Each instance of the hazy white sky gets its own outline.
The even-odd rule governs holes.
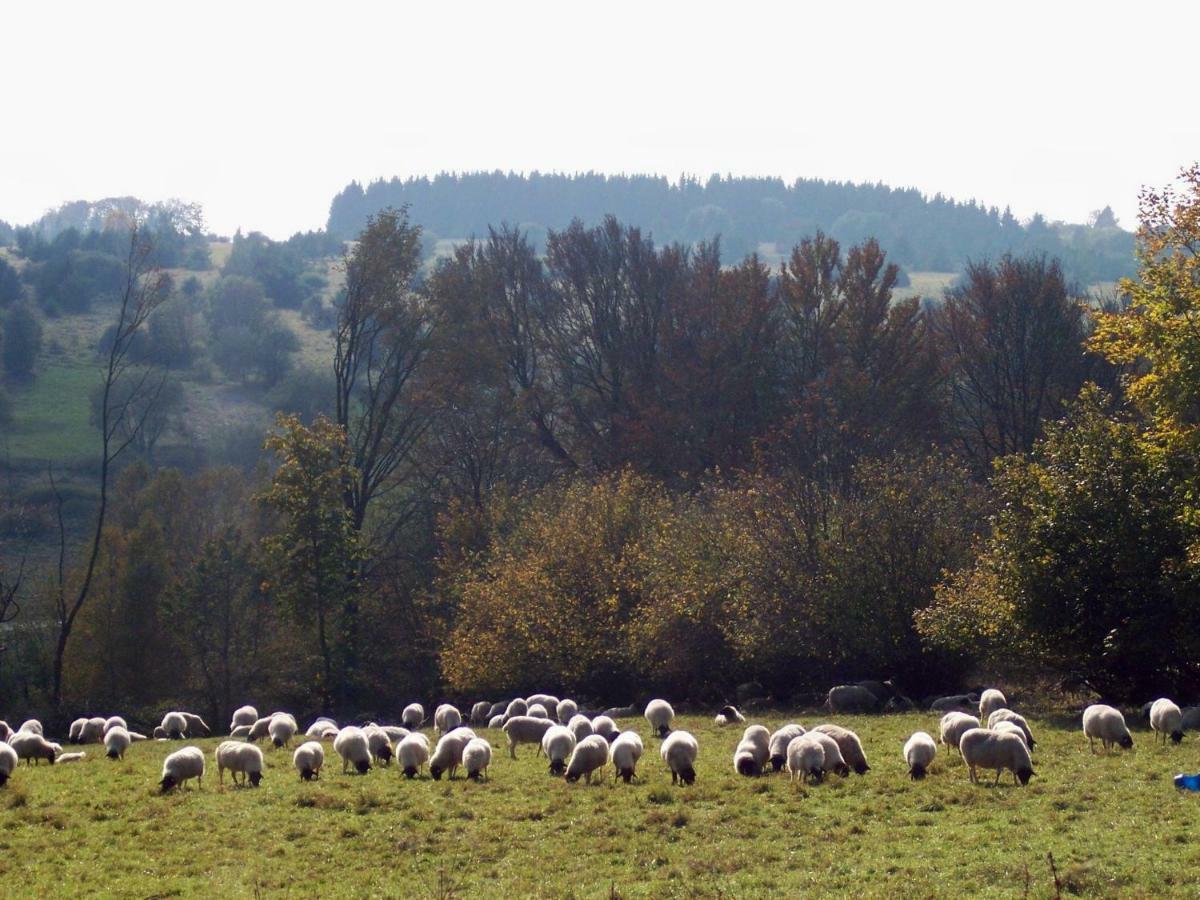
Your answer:
[[[0,142],[0,219],[22,224],[66,200],[132,194],[150,200],[176,197],[201,203],[213,231],[260,230],[274,237],[323,226],[332,196],[349,181],[472,169],[757,174],[882,182],[1012,207],[1015,213],[1079,221],[1106,202],[1132,227],[1140,185],[1162,185],[1200,155],[1200,118],[1195,114],[1200,3],[947,2],[691,3],[454,2],[92,2],[7,4],[0,20],[0,57],[7,75]]]

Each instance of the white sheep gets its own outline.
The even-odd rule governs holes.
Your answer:
[[[879,700],[871,691],[860,685],[839,685],[830,689],[824,703],[825,708],[834,713],[859,713],[875,711],[879,704]]]
[[[530,703],[528,707],[526,715],[530,717],[547,719],[551,718],[547,709],[542,703]]]
[[[307,781],[317,778],[324,763],[324,751],[321,742],[315,740],[305,742],[299,745],[293,754],[293,763],[303,781]]]
[[[104,736],[104,744],[107,757],[111,759],[123,759],[125,752],[132,742],[130,735],[127,729],[121,726],[114,726]]]
[[[36,719],[30,719],[23,722],[17,731],[32,732],[40,735],[44,735],[42,723]]]
[[[691,786],[695,781],[695,763],[698,756],[699,747],[695,737],[688,732],[680,730],[672,732],[663,741],[660,747],[660,756],[667,765],[672,774],[672,784],[682,783]]]
[[[554,727],[554,723],[549,719],[526,716],[516,716],[507,720],[503,726],[503,730],[507,736],[511,758],[516,759],[515,749],[520,743],[532,743],[538,745],[538,753],[541,753],[541,743],[545,734],[550,728]]]
[[[593,734],[603,737],[610,744],[620,732],[613,718],[607,715],[601,715],[592,719]]]
[[[88,720],[85,716],[72,721],[69,727],[68,738],[69,742],[73,744],[80,743],[79,739],[82,732],[83,727],[87,724]]]
[[[453,730],[462,724],[461,712],[454,706],[450,704],[441,704],[435,709],[434,722],[435,734],[444,734]]]
[[[936,755],[936,745],[932,737],[927,732],[919,731],[911,735],[903,747],[903,756],[909,768],[910,778],[917,780],[924,778]]]
[[[574,700],[565,698],[557,703],[556,712],[556,717],[559,722],[564,725],[570,722],[573,717],[578,714],[578,706]]]
[[[568,721],[567,726],[575,737],[576,743],[595,733],[591,720],[585,714],[577,714]]]
[[[1001,708],[990,713],[986,721],[987,727],[993,729],[1001,722],[1008,722],[1014,725],[1023,733],[1026,746],[1031,750],[1037,745],[1025,717],[1007,708]]]
[[[562,725],[554,725],[544,733],[541,743],[542,750],[549,763],[549,773],[554,776],[560,776],[564,774],[567,762],[577,743],[575,736],[570,729]]]
[[[422,705],[414,702],[407,705],[402,712],[401,721],[403,725],[411,730],[415,730],[420,728],[424,722],[425,718],[425,712]]]
[[[163,718],[160,726],[165,733],[170,739],[179,740],[183,738],[187,731],[188,727],[187,721],[180,712],[172,711],[165,714]]]
[[[48,741],[39,733],[31,731],[19,730],[10,737],[8,743],[15,751],[19,759],[24,759],[29,764],[40,764],[41,759],[47,760],[50,764],[54,763],[61,749],[58,745]]]
[[[196,746],[188,746],[174,752],[167,756],[163,763],[162,778],[160,782],[161,791],[165,793],[178,786],[182,787],[188,780],[195,778],[198,786],[202,787],[202,778],[205,771],[205,761],[203,752]]]
[[[337,734],[338,728],[337,722],[327,717],[319,717],[312,722],[305,732],[305,736],[320,739],[322,739],[328,735]]]
[[[200,716],[189,712],[180,712],[187,723],[187,731],[189,735],[208,736],[211,732],[210,728]]]
[[[609,758],[609,745],[603,736],[594,734],[576,744],[566,767],[565,780],[570,783],[576,783],[582,776],[589,785],[592,779],[592,774],[603,767]]]
[[[371,755],[367,738],[362,729],[355,726],[347,726],[339,731],[333,745],[335,751],[341,756],[343,763],[343,774],[347,772],[349,766],[353,765],[358,774],[365,775],[371,767]]]
[[[1029,747],[1029,739],[1025,732],[1015,723],[1007,720],[1003,720],[995,723],[994,725],[990,726],[990,730],[998,732],[1012,733],[1018,735],[1027,748]]]
[[[238,741],[223,741],[214,752],[215,759],[218,766],[219,780],[223,785],[223,774],[226,769],[230,770],[234,785],[238,784],[237,774],[242,774],[243,787],[247,780],[254,787],[258,787],[261,781],[264,762],[262,752],[255,744]]]
[[[609,748],[609,760],[615,770],[615,777],[619,777],[628,784],[636,774],[636,766],[644,751],[644,746],[640,736],[634,731],[625,731],[618,735]]]
[[[240,725],[232,728],[230,734],[230,738],[246,738],[249,736],[252,726],[248,725]]]
[[[491,746],[486,740],[476,737],[468,741],[462,752],[462,764],[468,779],[477,781],[488,778],[488,768],[491,762],[492,754]]]
[[[472,705],[470,713],[469,720],[472,725],[485,725],[490,718],[489,714],[492,704],[487,701],[478,701]]]
[[[396,749],[398,764],[404,776],[410,779],[415,777],[423,766],[429,761],[430,751],[428,739],[424,734],[414,731],[400,741]]]
[[[106,732],[114,727],[119,726],[128,730],[128,725],[125,719],[120,716],[112,716],[104,721],[103,731]]]
[[[517,716],[525,716],[528,712],[528,705],[525,699],[521,698],[513,698],[507,705],[504,711],[504,717],[506,721],[511,718]]]
[[[1035,775],[1028,749],[1021,737],[1014,733],[998,732],[982,728],[975,728],[969,730],[960,737],[959,748],[968,769],[971,783],[978,783],[977,768],[997,770],[996,785],[1005,769],[1012,771],[1016,780],[1022,785],[1027,784],[1030,778]]]
[[[787,747],[793,739],[806,733],[806,729],[798,723],[789,723],[776,730],[770,737],[768,745],[770,761],[775,772],[781,771],[787,763]]]
[[[1008,702],[1004,694],[998,689],[990,688],[983,691],[980,697],[979,704],[979,720],[983,722],[987,721],[988,716],[997,709],[1008,708]]]
[[[234,711],[231,719],[230,730],[231,732],[241,726],[253,726],[259,717],[258,713],[255,707],[250,705],[243,705]]]
[[[1167,698],[1160,698],[1152,704],[1150,712],[1150,720],[1151,728],[1156,732],[1156,736],[1161,735],[1164,746],[1168,736],[1176,745],[1183,740],[1182,711],[1174,702]]]
[[[726,705],[720,709],[714,718],[714,723],[719,727],[723,727],[733,724],[740,724],[745,722],[745,718],[737,708],[731,705]]]
[[[787,769],[792,783],[805,778],[816,784],[823,780],[824,774],[825,753],[823,745],[811,735],[807,733],[792,739],[787,748]]]
[[[16,751],[8,743],[0,743],[0,787],[5,784],[17,766],[19,761]]]
[[[293,716],[287,713],[276,713],[272,717],[268,727],[268,733],[275,748],[282,748],[287,746],[298,731],[298,724]]]
[[[490,729],[501,729],[505,721],[503,714],[498,714],[489,718],[486,726]]]
[[[665,738],[670,732],[675,713],[669,702],[662,699],[653,699],[647,705],[644,712],[644,717],[660,738]]]
[[[846,763],[836,739],[827,734],[814,729],[808,732],[805,736],[818,742],[822,747],[824,755],[823,773],[834,772],[845,778],[850,774],[850,766]]]
[[[161,725],[153,727],[152,738],[156,740],[164,741],[169,739],[169,733]]]
[[[6,721],[0,720],[0,741],[7,741],[8,737],[13,733],[13,731]]]
[[[387,766],[392,758],[393,754],[390,736],[380,727],[372,723],[363,729],[367,739],[372,756],[379,761],[381,765]]]
[[[440,780],[442,772],[446,772],[449,779],[453,778],[456,770],[462,762],[462,754],[467,744],[477,736],[468,728],[458,728],[453,731],[443,735],[437,744],[429,761],[429,771],[434,780]]]
[[[946,713],[940,720],[940,742],[948,748],[959,749],[959,743],[962,735],[967,731],[974,728],[979,728],[981,724],[979,719],[974,716],[961,712],[954,711]]]
[[[813,731],[827,735],[835,741],[843,759],[857,775],[863,775],[870,770],[861,742],[855,732],[834,724],[823,724],[815,727]]]
[[[87,755],[85,751],[81,751],[70,753],[59,753],[56,760],[56,764],[62,765],[83,760]]]
[[[387,725],[377,726],[384,732],[393,743],[398,742],[410,734],[410,730],[399,726]]]
[[[1094,740],[1098,738],[1102,741],[1103,748],[1107,751],[1115,744],[1119,744],[1122,748],[1129,749],[1133,748],[1133,740],[1126,726],[1123,714],[1119,710],[1104,704],[1094,704],[1085,708],[1082,719],[1083,731],[1089,739],[1089,746],[1094,754]]]
[[[79,732],[77,743],[83,744],[100,743],[103,739],[105,731],[105,724],[106,720],[102,717],[93,717],[86,720]]]

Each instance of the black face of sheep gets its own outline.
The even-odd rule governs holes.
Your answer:
[[[1027,785],[1031,777],[1032,777],[1037,773],[1031,768],[1022,768],[1015,773],[1021,785]]]
[[[751,757],[740,757],[737,762],[737,772],[743,776],[752,777],[760,775],[761,771],[755,760]]]
[[[305,768],[300,771],[300,776],[303,781],[309,781],[316,777],[316,773],[310,768]]]
[[[679,775],[684,784],[690,786],[694,784],[696,776],[694,769],[689,766],[680,770]]]
[[[440,780],[443,770],[440,766],[430,765],[430,769],[429,769],[431,777],[436,781]]]
[[[117,760],[121,756],[117,750],[113,749],[108,751],[106,755],[110,759]]]
[[[854,769],[855,773],[861,776],[866,774],[871,768],[864,762],[856,762]]]
[[[5,785],[9,777],[8,773],[0,772],[0,786]]]
[[[738,714],[736,709],[733,707],[728,705],[723,707],[718,711],[718,715],[722,715],[731,720],[736,719]]]
[[[771,757],[770,760],[772,766],[775,773],[781,772],[786,760],[784,755],[778,754]]]
[[[926,772],[925,767],[919,764],[914,764],[910,770],[910,777],[914,780],[920,780],[926,778]]]
[[[661,739],[665,737],[670,734],[671,730],[668,726],[664,724],[659,727],[658,731],[658,735]]]
[[[1183,731],[1178,730],[1171,733],[1171,740],[1176,744],[1180,744],[1184,736]]]
[[[262,779],[262,772],[249,772],[248,777],[251,785],[256,788],[259,786]]]
[[[403,769],[403,774],[406,778],[410,779],[414,778],[417,774],[417,768],[414,766],[408,766]]]
[[[635,773],[633,768],[627,769],[618,769],[617,775],[627,784],[631,783]]]
[[[360,775],[364,775],[368,772],[370,765],[368,761],[364,760],[359,760],[355,765],[357,771]]]
[[[1121,737],[1118,742],[1123,749],[1132,749],[1134,741],[1130,735],[1126,734]]]
[[[549,774],[556,777],[560,777],[565,773],[566,766],[565,762],[561,760],[551,761],[549,768]]]
[[[565,777],[565,780],[569,783],[577,783],[580,777],[580,773],[576,772],[568,772]]]
[[[183,738],[183,734],[178,730],[171,730],[169,733],[169,737],[173,740],[180,740]]]
[[[165,775],[160,783],[161,793],[166,793],[178,785],[178,783],[175,777],[171,775]]]
[[[393,755],[390,747],[386,745],[380,749],[377,755],[381,762],[385,764],[389,762],[393,757]]]
[[[467,776],[468,780],[476,781],[476,782],[480,781],[481,777],[481,772],[477,771],[469,772]]]
[[[810,773],[811,782],[814,784],[818,784],[823,781],[825,772],[822,768],[814,768]]]
[[[850,773],[850,767],[844,762],[835,767],[834,771],[843,778],[847,777]]]

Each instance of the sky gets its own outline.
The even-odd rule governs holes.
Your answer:
[[[1135,226],[1139,188],[1167,185],[1186,164],[1200,160],[1200,117],[1195,115],[1195,37],[1200,31],[1200,3],[958,2],[735,3],[609,2],[483,3],[125,2],[89,2],[6,6],[0,48],[7,77],[0,140],[0,219],[19,225],[66,201],[123,195],[199,202],[212,231],[259,230],[275,238],[324,226],[331,198],[349,182],[467,170],[647,172],[666,175],[766,175],[876,182],[1011,208],[1016,215],[1080,221],[1108,203],[1126,228]]]

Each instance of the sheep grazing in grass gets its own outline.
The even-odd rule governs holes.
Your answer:
[[[850,766],[845,760],[835,739],[829,735],[815,729],[808,732],[805,736],[817,741],[822,747],[824,754],[824,762],[823,769],[824,773],[835,772],[843,778],[850,776]]]
[[[340,730],[334,741],[334,750],[341,756],[343,764],[343,774],[347,771],[352,764],[359,775],[365,775],[371,767],[371,757],[368,740],[362,729],[355,726],[349,726]]]
[[[695,737],[688,732],[683,730],[672,732],[660,745],[660,755],[672,774],[672,784],[682,783],[689,786],[695,783],[695,765],[699,748]]]
[[[411,732],[407,729],[400,726],[384,725],[380,726],[375,726],[385,733],[392,742],[396,743],[408,736]]]
[[[1176,744],[1180,743],[1184,736],[1182,724],[1182,711],[1174,702],[1167,698],[1160,698],[1152,704],[1150,712],[1150,724],[1157,736],[1161,736],[1164,746],[1168,737]]]
[[[116,726],[108,730],[104,737],[104,744],[107,757],[111,759],[123,759],[125,752],[132,742],[128,730],[121,726]]]
[[[413,732],[401,740],[396,749],[396,755],[400,769],[405,777],[410,779],[415,777],[423,766],[429,762],[430,752],[428,738],[420,732]]]
[[[223,774],[226,769],[230,770],[234,785],[238,784],[237,774],[242,774],[242,786],[248,781],[254,787],[258,787],[261,780],[264,761],[262,751],[254,744],[237,741],[224,741],[215,750],[214,755],[218,768],[219,782],[223,784]]]
[[[462,763],[462,755],[466,746],[476,735],[468,728],[459,728],[442,736],[435,747],[434,751],[429,760],[429,771],[434,780],[440,780],[442,773],[446,772],[449,779],[453,778],[457,769]]]
[[[580,742],[576,745],[568,762],[565,773],[565,780],[570,783],[576,783],[582,776],[586,783],[591,784],[592,774],[603,767],[608,760],[610,748],[608,742],[600,735],[593,734]]]
[[[939,732],[941,743],[948,748],[959,749],[959,743],[962,735],[967,731],[974,728],[979,728],[981,724],[979,719],[974,716],[960,712],[949,712],[941,718]]]
[[[824,724],[815,727],[813,731],[827,735],[835,741],[844,760],[857,775],[863,775],[870,770],[861,742],[855,732],[834,724]]]
[[[593,734],[603,737],[607,742],[611,743],[620,732],[613,718],[607,715],[603,714],[592,719]]]
[[[913,780],[919,780],[924,778],[936,755],[936,745],[932,737],[927,732],[919,731],[910,736],[903,748],[903,754],[905,761],[909,768],[910,776]]]
[[[101,717],[93,717],[86,720],[79,732],[77,743],[84,744],[99,743],[103,741],[105,730],[105,718]]]
[[[212,732],[203,719],[198,715],[187,712],[180,712],[187,724],[187,734],[194,736],[207,736]]]
[[[1007,722],[1015,726],[1022,732],[1026,746],[1032,750],[1036,744],[1026,719],[1022,716],[1007,708],[1001,708],[992,712],[988,717],[986,723],[988,728],[993,729],[1002,722]]]
[[[247,738],[251,730],[252,726],[248,725],[240,725],[231,729],[230,736],[232,738]]]
[[[807,733],[793,739],[787,746],[787,769],[791,781],[808,780],[815,784],[821,782],[824,777],[825,751],[823,745],[815,739],[813,735]]]
[[[516,759],[515,749],[518,745],[524,743],[530,743],[538,745],[538,753],[541,753],[541,742],[547,731],[554,726],[553,722],[546,718],[538,718],[527,716],[517,716],[507,720],[502,727],[507,737],[511,759]]]
[[[169,735],[166,729],[160,725],[153,728],[152,737],[155,740],[162,740],[164,741],[169,739]]]
[[[258,720],[259,716],[255,707],[250,705],[243,705],[234,711],[231,720],[230,729],[231,733],[236,729],[242,726],[252,726]]]
[[[719,727],[723,727],[733,724],[741,724],[745,722],[745,717],[735,706],[727,705],[720,709],[714,718],[714,723]]]
[[[490,719],[490,712],[492,704],[487,701],[478,701],[471,708],[469,720],[472,725],[485,725]]]
[[[1083,731],[1088,738],[1090,747],[1094,754],[1094,739],[1101,739],[1103,748],[1108,752],[1114,744],[1130,750],[1133,746],[1133,740],[1126,726],[1123,714],[1118,710],[1105,704],[1094,704],[1085,708],[1082,719]]]
[[[986,690],[981,694],[979,702],[979,715],[978,717],[981,722],[986,722],[991,713],[998,709],[1010,707],[1005,696],[1000,690],[992,688]]]
[[[30,719],[23,722],[17,730],[23,732],[32,732],[40,735],[44,734],[42,723],[36,719]]]
[[[462,752],[462,764],[468,779],[478,781],[482,779],[487,779],[492,756],[491,746],[486,740],[476,737],[468,741]]]
[[[0,741],[7,741],[8,737],[13,733],[13,731],[6,721],[0,720]]]
[[[8,743],[0,743],[0,786],[6,784],[9,778],[18,765],[19,759],[15,750]]]
[[[779,772],[785,767],[787,760],[787,747],[793,739],[806,733],[805,728],[797,723],[789,723],[776,730],[770,737],[768,745],[770,762],[775,772]]]
[[[627,706],[613,707],[603,710],[602,715],[614,720],[625,718],[633,718],[640,715],[639,708],[632,704]]]
[[[165,713],[160,726],[165,733],[167,737],[173,740],[179,740],[183,738],[186,733],[188,728],[188,724],[182,713],[173,711]]]
[[[557,703],[556,712],[556,717],[559,722],[564,725],[570,722],[579,712],[577,703],[573,699],[564,698]]]
[[[568,729],[572,732],[577,742],[595,733],[591,719],[583,714],[577,714],[571,718],[567,724]]]
[[[486,726],[491,729],[502,729],[504,722],[504,718],[503,714],[497,714],[489,719]]]
[[[176,787],[182,787],[191,779],[196,779],[197,785],[202,787],[202,778],[205,771],[205,761],[203,752],[196,746],[188,746],[174,752],[167,756],[163,763],[162,777],[159,783],[162,793],[166,793]]]
[[[327,736],[334,736],[339,729],[336,722],[330,718],[324,717],[319,717],[311,723],[305,732],[305,736],[318,739],[323,739]]]
[[[76,744],[80,742],[80,736],[84,727],[88,723],[88,718],[77,718],[71,722],[69,727],[68,738],[69,743]]]
[[[298,731],[298,725],[294,717],[286,713],[276,713],[271,718],[268,728],[268,733],[275,748],[282,748],[287,746]]]
[[[363,731],[367,738],[371,754],[376,759],[385,767],[389,764],[393,756],[391,740],[388,734],[377,725],[372,724],[365,727]]]
[[[741,739],[734,752],[734,770],[738,773],[745,776],[756,776],[761,775],[770,756],[769,748],[770,734],[764,726],[756,724],[746,728]]]
[[[839,685],[830,689],[823,706],[832,713],[863,713],[875,711],[880,706],[880,701],[870,690],[860,685]]]
[[[941,697],[934,700],[930,705],[930,711],[944,713],[954,711],[974,715],[978,708],[980,697],[969,694],[960,694]]]
[[[462,724],[461,712],[451,704],[441,704],[436,708],[434,716],[434,728],[436,734],[444,734],[453,730]]]
[[[425,712],[422,705],[414,702],[409,704],[403,709],[401,717],[401,722],[403,726],[411,730],[416,730],[420,728],[424,722],[425,718]]]
[[[504,711],[504,718],[506,722],[510,719],[517,716],[526,716],[528,713],[528,704],[524,698],[513,698],[507,705]]]
[[[324,763],[324,751],[320,742],[315,740],[302,743],[293,753],[293,764],[297,770],[302,781],[309,781],[317,778]]]
[[[46,740],[41,734],[31,731],[20,730],[10,737],[8,743],[15,751],[19,759],[24,759],[29,764],[40,764],[40,760],[47,760],[51,765],[55,762],[61,748],[56,744]]]
[[[112,716],[105,720],[103,727],[104,734],[113,727],[119,726],[128,730],[128,725],[125,719],[120,716]]]
[[[675,714],[673,709],[667,701],[662,699],[653,699],[647,705],[644,712],[644,717],[658,736],[663,739],[670,733],[672,724]]]
[[[1015,734],[1020,737],[1023,743],[1025,743],[1027,748],[1029,747],[1028,738],[1025,732],[1017,725],[1010,721],[997,721],[994,726],[990,726],[990,730],[998,732]]]
[[[532,703],[528,705],[527,716],[535,718],[540,718],[547,719],[551,718],[546,707],[540,703]]]
[[[970,782],[978,783],[977,771],[980,768],[997,770],[995,785],[998,784],[1004,769],[1010,770],[1022,786],[1035,774],[1027,746],[1019,735],[1012,733],[998,732],[982,728],[974,728],[963,734],[959,743],[959,748],[969,772]]]
[[[565,771],[567,762],[577,743],[575,736],[570,729],[562,725],[554,725],[544,733],[541,744],[542,750],[549,763],[549,773],[554,776],[562,776]]]
[[[1181,708],[1181,727],[1183,731],[1193,731],[1200,730],[1200,707],[1194,706],[1190,706]],[[0,734],[4,730],[0,728]]]
[[[609,760],[615,770],[615,776],[620,778],[626,783],[630,783],[636,774],[636,766],[644,751],[644,747],[641,738],[635,731],[625,731],[618,735],[609,748]]]

